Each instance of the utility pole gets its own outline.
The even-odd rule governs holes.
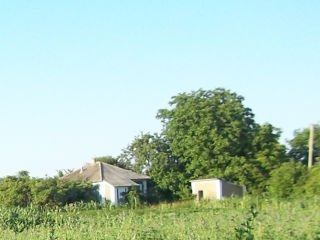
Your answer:
[[[308,168],[311,168],[313,163],[313,146],[314,130],[314,125],[312,124],[310,128],[309,143],[309,148],[308,163]]]

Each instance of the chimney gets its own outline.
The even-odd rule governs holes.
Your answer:
[[[81,175],[83,172],[83,167],[81,167],[80,172]]]

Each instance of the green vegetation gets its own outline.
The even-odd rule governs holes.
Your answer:
[[[269,194],[272,196],[280,198],[285,198],[294,197],[303,193],[304,179],[308,173],[306,167],[299,163],[292,162],[288,162],[283,164],[278,168],[272,171],[271,176],[268,182],[268,186]]]
[[[121,168],[130,169],[130,165],[129,162],[125,161],[121,161],[123,160],[118,157],[117,158],[110,156],[105,156],[101,157],[97,157],[94,159],[98,162],[101,162],[109,164],[120,167]]]
[[[306,179],[304,185],[302,186],[303,188],[304,193],[307,197],[318,196],[320,195],[320,166],[318,165],[313,167],[312,168],[308,173],[306,176]]]
[[[136,171],[146,173],[153,179],[153,189],[159,200],[190,199],[190,179],[217,177],[246,186],[249,193],[254,194],[270,194],[274,196],[287,197],[292,191],[293,185],[286,189],[288,194],[274,193],[280,189],[276,182],[277,176],[281,176],[281,171],[290,171],[286,174],[286,180],[280,180],[286,186],[297,183],[298,177],[293,172],[303,175],[300,180],[306,178],[307,171],[301,172],[303,167],[298,171],[300,165],[290,164],[290,161],[306,165],[306,161],[309,129],[296,131],[295,138],[290,141],[291,150],[287,152],[285,146],[279,143],[281,131],[270,124],[259,125],[255,121],[253,111],[243,105],[244,97],[221,88],[210,91],[200,90],[189,93],[183,93],[173,97],[169,104],[171,108],[159,110],[157,117],[163,124],[163,128],[160,134],[143,133],[136,137],[116,160]],[[314,162],[316,162],[320,153],[320,126],[316,124],[315,129]]]
[[[143,206],[133,209],[124,205],[120,206],[104,205],[96,203],[79,203],[59,208],[51,208],[30,206],[26,208],[0,208],[0,239],[103,239],[223,239],[316,239],[320,239],[320,217],[319,213],[320,207],[320,197],[296,200],[281,200],[246,197],[242,199],[233,198],[216,201],[205,201],[198,203],[191,201],[186,201],[170,203],[164,203],[152,206]]]
[[[170,109],[160,109],[157,116],[163,123],[162,133],[138,135],[118,157],[106,156],[95,160],[148,174],[152,179],[148,184],[149,193],[146,197],[142,195],[135,188],[125,195],[126,204],[118,206],[97,203],[97,193],[91,183],[61,181],[57,177],[40,179],[29,177],[28,172],[22,171],[15,176],[9,176],[0,180],[0,239],[231,239],[320,239],[320,167],[319,163],[320,149],[320,125],[315,126],[314,165],[311,170],[306,168],[308,136],[309,129],[296,131],[294,139],[289,142],[290,149],[279,143],[280,130],[269,124],[260,125],[255,122],[252,111],[243,105],[243,97],[221,88],[210,91],[200,90],[171,97]],[[220,178],[246,186],[249,194],[243,199],[226,199],[219,201],[204,201],[198,204],[191,200],[190,179],[211,177]],[[148,206],[145,204],[164,202],[168,203]],[[59,171],[59,176],[63,175],[64,171]]]
[[[309,145],[308,147],[310,130],[309,128],[304,128],[306,129],[300,129],[295,131],[294,133],[294,137],[293,139],[289,141],[290,147],[289,156],[295,160],[296,162],[300,162],[306,165],[308,161],[308,153]],[[320,125],[315,123],[314,128],[314,146],[313,159],[313,163],[319,163],[320,161]]]
[[[57,178],[29,178],[27,171],[22,171],[16,176],[8,176],[0,181],[0,206],[9,207],[19,206],[20,207],[25,207],[31,204],[41,206],[63,206],[66,204],[73,203],[79,201],[97,201],[97,193],[91,183],[86,183],[66,181],[61,181]]]

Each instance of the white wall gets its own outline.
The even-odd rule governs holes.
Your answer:
[[[106,187],[109,186],[110,188],[110,200],[112,203],[116,203],[116,197],[115,190],[116,190],[114,186],[105,181],[103,181],[101,182],[93,183],[94,186],[97,185],[99,186],[98,190],[100,199],[102,203],[105,203],[106,201]]]
[[[115,194],[116,188],[115,187],[107,182],[106,181],[106,185],[109,185],[110,189],[110,199],[111,197],[110,201],[113,203],[116,203],[116,192]]]
[[[106,201],[106,187],[108,186],[110,189],[110,201],[115,204],[120,202],[123,198],[123,196],[122,194],[129,191],[129,187],[115,187],[107,182],[105,181],[101,182],[97,182],[92,184],[95,186],[97,185],[99,186],[98,188],[99,196],[101,200],[101,202],[105,203]],[[140,190],[143,190],[143,193],[147,194],[147,181],[145,180],[143,180],[140,185]]]
[[[222,191],[222,184],[223,184],[221,180],[220,179],[216,180],[218,181],[217,184],[217,199],[222,199],[223,198]]]
[[[221,199],[222,197],[222,193],[221,180],[219,179],[202,179],[204,180],[199,180],[191,181],[192,193],[192,194],[197,195],[198,199],[199,198],[198,193],[198,191],[202,191],[203,195],[202,197],[205,198],[210,199],[214,198],[217,199]]]
[[[104,203],[106,199],[105,198],[106,194],[105,191],[106,187],[105,186],[105,182],[96,182],[98,183],[93,183],[94,186],[98,186],[98,189],[100,201]]]

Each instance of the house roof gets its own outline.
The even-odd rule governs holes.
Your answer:
[[[141,174],[112,165],[106,163],[98,162],[92,162],[94,163],[89,163],[81,168],[70,173],[60,178],[64,180],[81,181],[98,182],[105,181],[109,183],[114,186],[136,186],[140,185],[136,183],[135,180],[146,180],[151,178],[145,175]]]

